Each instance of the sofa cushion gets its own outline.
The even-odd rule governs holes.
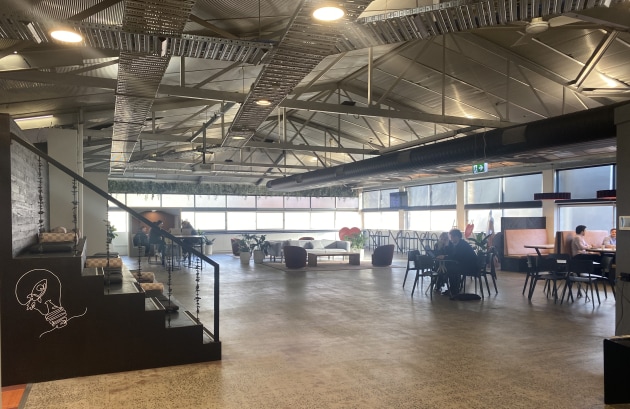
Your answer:
[[[39,234],[39,241],[43,243],[44,242],[75,242],[75,233],[72,232],[68,233],[62,233],[44,232]]]
[[[323,249],[324,247],[324,246],[321,240],[314,240],[310,243],[312,243],[312,248],[315,249]]]

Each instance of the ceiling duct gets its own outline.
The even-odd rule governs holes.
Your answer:
[[[153,53],[149,54],[125,51],[120,53],[117,79],[115,110],[110,163],[110,174],[124,172],[137,142],[146,118],[150,116],[150,111],[160,83],[170,60],[169,48],[162,46]],[[194,5],[194,0],[183,0],[176,2],[164,2],[160,0],[126,0],[122,27],[124,31],[141,32],[156,35],[181,36],[186,22]]]
[[[381,156],[352,163],[285,177],[269,181],[266,187],[272,191],[298,191],[334,185],[364,182],[371,178],[393,177],[418,172],[420,169],[461,162],[471,164],[476,160],[498,161],[511,159],[515,156],[524,152],[569,145],[601,143],[615,144],[616,127],[614,123],[614,111],[620,104],[616,104],[542,120],[512,127],[494,130],[481,134],[475,134],[457,139],[387,154]]]

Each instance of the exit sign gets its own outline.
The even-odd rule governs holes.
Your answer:
[[[486,163],[481,163],[477,164],[473,164],[473,165],[472,169],[474,174],[480,173],[484,173],[488,171],[488,164]]]

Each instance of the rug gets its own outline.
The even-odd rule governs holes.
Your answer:
[[[319,258],[317,267],[311,267],[307,265],[306,267],[291,269],[293,268],[287,268],[283,262],[264,262],[263,264],[278,270],[289,272],[306,272],[329,271],[352,270],[360,270],[373,269],[377,270],[381,269],[406,268],[405,266],[396,265],[394,264],[384,267],[373,267],[370,261],[361,261],[361,265],[350,265],[347,261],[333,260],[328,261]]]

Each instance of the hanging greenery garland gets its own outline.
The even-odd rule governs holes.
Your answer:
[[[209,195],[237,195],[246,196],[250,195],[263,196],[290,196],[313,197],[358,197],[357,191],[345,186],[334,186],[301,191],[299,192],[275,192],[269,191],[266,187],[238,184],[199,184],[191,183],[149,182],[131,181],[109,180],[108,185],[109,193],[163,194]]]

